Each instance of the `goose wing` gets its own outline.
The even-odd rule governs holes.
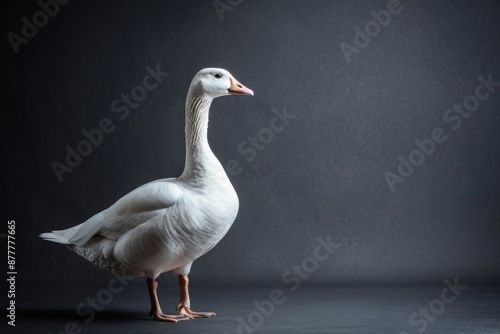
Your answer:
[[[151,182],[136,189],[124,196],[107,209],[95,215],[85,222],[73,228],[75,232],[68,239],[70,244],[83,245],[92,237],[98,235],[112,239],[116,239],[128,231],[144,223],[153,217],[157,215],[159,210],[167,209],[173,206],[182,194],[181,188],[171,179],[164,179]]]

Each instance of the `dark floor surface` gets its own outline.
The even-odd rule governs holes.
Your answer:
[[[328,288],[300,287],[294,291],[287,288],[280,288],[273,292],[274,288],[207,288],[195,287],[191,288],[192,309],[200,311],[216,311],[218,316],[207,319],[197,319],[175,323],[165,323],[154,321],[148,316],[149,300],[146,288],[128,287],[121,292],[97,289],[77,289],[63,288],[61,293],[50,291],[25,292],[22,300],[17,300],[16,327],[7,326],[7,333],[155,333],[218,333],[222,334],[245,333],[338,333],[358,334],[362,333],[401,334],[413,333],[500,334],[500,286],[471,286],[462,291],[449,291],[443,286],[411,287],[342,287]],[[179,298],[175,289],[159,289],[161,303],[164,312],[173,312]],[[107,303],[91,320],[91,299],[95,299],[98,308]],[[260,303],[260,310],[253,301]]]

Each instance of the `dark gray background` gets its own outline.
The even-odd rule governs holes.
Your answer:
[[[109,275],[59,245],[39,240],[38,233],[77,225],[138,186],[155,179],[181,175],[184,162],[184,100],[191,79],[199,69],[210,66],[224,67],[255,92],[255,97],[223,97],[212,103],[209,142],[223,166],[230,160],[239,161],[243,172],[230,178],[240,197],[240,209],[236,222],[217,247],[194,263],[190,278],[193,285],[260,285],[281,283],[281,274],[313,253],[319,236],[342,244],[304,283],[309,285],[438,283],[456,276],[469,284],[498,283],[500,279],[499,177],[500,113],[500,88],[480,105],[479,109],[454,132],[442,119],[444,111],[473,93],[480,75],[500,81],[500,7],[496,1],[400,1],[404,9],[347,64],[339,46],[342,41],[353,45],[354,29],[373,20],[369,11],[387,9],[387,1],[243,1],[220,19],[210,1],[74,1],[61,7],[59,13],[16,55],[4,37],[4,53],[9,61],[4,77],[2,161],[3,220],[16,219],[18,287],[106,286]],[[83,137],[80,131],[93,129],[106,116],[117,126],[61,184],[51,168],[52,161],[64,161],[66,144],[74,148]],[[392,193],[382,173],[397,170],[399,154],[407,157],[415,147],[414,140],[428,138],[435,127],[443,128],[449,138],[403,183]],[[141,83],[147,67],[159,65],[169,76],[122,122],[110,111],[111,102]],[[249,163],[237,150],[238,144],[268,126],[275,108],[298,115]],[[12,5],[4,14],[4,32],[20,33],[22,16],[31,17],[39,8],[36,2]],[[144,285],[143,279],[131,284]]]

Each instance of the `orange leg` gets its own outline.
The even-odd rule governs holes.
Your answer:
[[[216,315],[214,312],[195,312],[190,309],[190,301],[188,287],[189,280],[187,275],[179,275],[178,277],[180,289],[181,297],[180,301],[176,308],[179,312],[179,314],[189,318],[207,318]]]
[[[151,310],[150,315],[154,317],[154,319],[159,321],[176,322],[181,320],[185,320],[193,318],[182,314],[176,315],[167,315],[162,312],[158,299],[157,292],[157,288],[158,284],[156,280],[147,278],[147,284],[151,302]]]

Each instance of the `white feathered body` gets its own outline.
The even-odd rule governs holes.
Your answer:
[[[67,230],[52,232],[66,241],[67,246],[81,256],[103,269],[116,271],[124,275],[157,277],[160,273],[176,269],[177,273],[189,272],[191,263],[214,247],[228,231],[236,217],[239,205],[237,195],[221,166],[217,173],[209,177],[199,178],[195,181],[171,178],[151,182],[136,189],[120,199],[108,209],[97,214],[84,223]]]

